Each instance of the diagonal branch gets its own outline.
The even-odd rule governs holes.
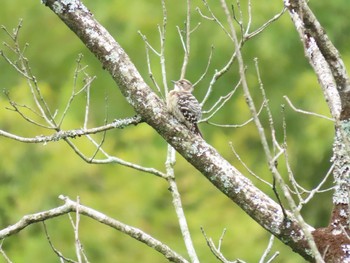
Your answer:
[[[296,220],[290,215],[289,221],[285,220],[279,205],[255,186],[213,148],[202,139],[194,134],[167,112],[164,102],[149,88],[126,53],[107,31],[104,27],[99,24],[89,10],[78,0],[67,1],[47,0],[42,2],[56,13],[59,17],[81,40],[94,55],[100,60],[102,67],[108,71],[127,100],[144,121],[156,130],[178,152],[207,178],[213,184],[262,226],[307,259],[311,257],[305,252],[305,238]]]
[[[304,0],[295,0],[291,1],[284,1],[287,8],[301,40],[304,47],[306,57],[313,68],[317,76],[333,118],[338,119],[345,119],[350,117],[350,80],[342,60],[337,49],[335,48],[322,27]]]

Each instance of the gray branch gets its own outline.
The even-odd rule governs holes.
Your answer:
[[[170,262],[183,263],[187,263],[189,262],[179,255],[166,245],[139,229],[125,224],[89,207],[85,206],[71,200],[67,197],[61,195],[59,198],[65,202],[65,204],[56,208],[42,212],[37,213],[24,216],[23,218],[16,223],[0,231],[0,240],[10,236],[19,232],[30,225],[73,212],[78,212],[83,215],[87,216],[101,223],[111,227],[128,235],[154,249],[164,255]]]
[[[295,219],[291,216],[286,220],[279,205],[255,186],[212,147],[201,138],[195,135],[184,126],[178,123],[167,111],[164,103],[147,85],[128,56],[122,48],[107,31],[103,26],[98,23],[88,9],[79,1],[63,1],[47,0],[42,2],[49,7],[81,40],[87,47],[100,61],[104,69],[108,71],[128,101],[147,124],[151,126],[189,162],[197,169],[213,184],[233,201],[262,226],[307,259],[311,259],[305,249],[305,239]]]
[[[0,136],[2,136],[22,142],[27,143],[44,143],[57,141],[66,139],[70,138],[74,138],[86,135],[94,134],[113,129],[117,128],[122,129],[130,125],[136,125],[142,122],[140,115],[132,117],[120,120],[116,120],[109,124],[104,125],[99,127],[95,127],[90,129],[79,129],[69,130],[65,131],[61,130],[51,135],[47,136],[41,135],[34,137],[24,137],[17,135],[1,130],[0,131]]]

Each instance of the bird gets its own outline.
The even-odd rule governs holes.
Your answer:
[[[167,95],[167,106],[168,112],[175,116],[177,120],[185,125],[189,129],[196,134],[202,136],[197,124],[200,119],[201,119],[202,115],[201,105],[192,93],[194,88],[191,82],[185,79],[181,79],[177,81],[172,81],[174,84],[174,89],[170,91]]]

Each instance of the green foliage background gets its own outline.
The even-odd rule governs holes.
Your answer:
[[[81,202],[117,219],[146,231],[182,254],[186,254],[166,183],[159,178],[117,165],[90,165],[81,160],[64,142],[33,145],[24,144],[0,137],[0,229],[20,219],[23,215],[49,209],[61,204],[57,197],[62,194],[75,198],[80,195]],[[84,56],[83,63],[89,65],[87,72],[98,77],[92,86],[90,127],[103,125],[107,110],[109,120],[131,116],[135,113],[125,100],[110,77],[74,34],[48,9],[37,1],[4,0],[0,6],[0,24],[11,30],[22,17],[24,22],[20,35],[20,43],[30,43],[26,54],[51,109],[61,114],[71,92],[76,59],[81,52]],[[325,115],[329,114],[315,76],[305,60],[300,42],[288,15],[286,14],[262,33],[246,43],[243,49],[249,83],[257,106],[262,103],[253,60],[256,56],[259,60],[260,71],[274,116],[278,139],[283,140],[281,104],[286,104],[282,95],[287,95],[298,107]],[[217,242],[223,229],[228,229],[221,249],[228,259],[240,258],[249,262],[257,262],[268,243],[269,234],[218,191],[200,174],[179,156],[176,166],[176,176],[194,243],[202,262],[215,262],[200,231],[200,226]],[[144,44],[137,30],[148,36],[149,43],[159,48],[158,24],[162,24],[162,12],[160,0],[113,0],[97,1],[84,1],[94,15],[118,41],[127,52],[145,79],[149,83]],[[333,131],[332,122],[299,114],[286,107],[286,115],[290,161],[297,180],[309,190],[319,183],[330,166]],[[81,221],[80,234],[82,243],[91,262],[165,262],[164,258],[154,251],[124,235],[83,217]],[[200,22],[201,26],[192,34],[190,63],[186,77],[195,82],[205,70],[211,46],[215,47],[212,63],[208,74],[196,89],[196,96],[200,99],[204,97],[211,75],[225,64],[233,49],[232,44],[214,22],[203,20],[195,10],[198,5],[205,13],[202,1],[192,2],[193,12],[192,27]],[[163,170],[167,145],[146,123],[138,126],[108,132],[104,147],[109,153],[138,164]],[[251,124],[241,128],[222,128],[201,124],[205,139],[242,172],[247,173],[230,149],[229,141],[252,170],[266,180],[272,182],[255,127]],[[3,248],[13,262],[58,262],[45,237],[42,225],[36,224],[3,241]],[[348,47],[350,26],[348,15],[350,8],[346,0],[312,1],[310,4],[349,67],[350,55]],[[183,54],[176,26],[182,27],[185,19],[185,1],[166,1],[168,16],[166,47],[168,80],[179,78]],[[9,92],[14,101],[31,106],[31,98],[25,81],[4,60],[0,60],[0,88]],[[9,105],[5,95],[0,95],[0,129],[27,137],[50,133],[30,125],[13,112],[6,110]],[[46,222],[54,246],[68,257],[74,258],[74,237],[68,216]],[[316,227],[327,225],[331,208],[331,191],[317,196],[302,211],[308,223]],[[212,120],[224,124],[239,124],[251,118],[240,89],[231,101]],[[256,28],[282,9],[282,1],[252,1],[252,29]],[[233,88],[237,80],[237,67],[233,66],[229,72],[215,84],[215,91],[204,109],[209,109],[216,100]],[[64,129],[80,128],[83,124],[85,99],[83,94],[74,103],[63,125]],[[301,258],[276,240],[272,251],[280,250],[280,255],[276,262],[304,262]],[[93,146],[84,138],[74,140],[88,156],[94,152]],[[160,67],[156,57],[152,56],[153,73],[160,84]],[[226,25],[218,1],[210,1],[212,8]],[[252,177],[253,182],[275,199],[272,190]],[[2,31],[0,40],[10,43],[8,37]],[[262,118],[269,133],[267,117],[263,112]],[[246,10],[247,2],[242,0],[241,7]],[[282,160],[279,169],[285,170]],[[246,12],[243,20],[247,22]]]

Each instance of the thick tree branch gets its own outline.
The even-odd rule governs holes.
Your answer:
[[[187,160],[212,182],[215,186],[243,209],[255,220],[265,228],[306,258],[311,259],[305,249],[305,239],[299,226],[292,216],[285,221],[280,206],[256,187],[212,147],[201,138],[193,134],[184,126],[179,124],[167,111],[164,104],[146,84],[126,53],[107,31],[94,18],[88,9],[79,0],[65,1],[45,0],[44,3],[59,16],[62,21],[71,29],[100,61],[103,66],[111,75],[127,100],[134,108],[137,114],[141,115],[143,120],[151,126]]]
[[[306,0],[291,0],[288,8],[294,10],[301,18],[303,22],[305,35],[312,36],[315,40],[320,50],[320,51],[327,61],[337,84],[337,87],[340,92],[350,92],[350,81],[344,64],[342,60],[338,51],[330,40],[325,31],[307,4]]]
[[[349,123],[350,115],[350,82],[349,77],[338,51],[333,45],[322,27],[308,6],[306,0],[285,0],[285,6],[287,7],[305,50],[305,55],[316,74],[333,118],[335,119],[336,134],[333,147],[333,158],[334,166],[333,173],[335,185],[334,189],[333,202],[334,206],[331,221],[328,227],[316,229],[313,233],[313,235],[319,250],[326,262],[350,262],[350,258],[348,250],[342,248],[350,246],[350,241],[348,237],[350,232],[349,225],[349,221],[350,213],[349,209],[350,193],[350,185],[349,181],[350,173],[350,145],[349,141],[350,135]]]
[[[305,54],[309,61],[309,62],[314,69],[322,88],[331,111],[332,116],[336,119],[350,119],[350,80],[344,64],[338,51],[330,40],[325,31],[307,4],[305,0],[292,0],[284,2],[295,25],[297,31],[304,46]]]

